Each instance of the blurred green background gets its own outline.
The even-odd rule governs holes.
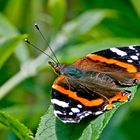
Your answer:
[[[53,71],[47,63],[48,59],[45,55],[37,51],[33,48],[24,43],[23,39],[29,35],[29,39],[38,47],[43,50],[47,50],[47,54],[51,55],[51,52],[47,48],[41,37],[34,27],[34,23],[38,23],[42,32],[47,39],[54,50],[60,62],[70,64],[79,58],[85,56],[86,54],[110,47],[133,45],[135,44],[140,45],[140,1],[136,0],[57,0],[0,0],[0,110],[5,111],[16,118],[23,123],[35,133],[41,116],[46,112],[50,102],[51,90],[51,86],[56,76]],[[134,140],[140,138],[139,128],[140,124],[140,95],[138,92],[132,101],[121,107],[114,116],[101,135],[100,140]],[[0,125],[0,140],[17,140],[16,135],[3,125]]]

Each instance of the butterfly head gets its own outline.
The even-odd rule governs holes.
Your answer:
[[[63,64],[53,63],[55,62],[49,61],[48,62],[49,64],[54,70],[57,74],[62,74],[62,70],[64,66]]]
[[[83,77],[83,73],[82,70],[79,69],[71,65],[59,64],[57,64],[53,62],[49,61],[48,64],[49,62],[49,66],[50,64],[52,68],[53,66],[54,71],[58,74],[65,75],[72,78],[77,79],[79,79]]]

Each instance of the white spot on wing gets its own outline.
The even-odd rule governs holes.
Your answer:
[[[132,60],[127,60],[127,62],[132,63],[134,61]]]
[[[73,113],[71,112],[69,112],[69,115],[73,115]]]
[[[84,115],[87,116],[91,114],[89,112]]]
[[[134,50],[135,50],[134,46],[129,46],[129,49]]]
[[[74,113],[79,113],[81,111],[77,108],[71,108],[71,111]]]
[[[54,113],[55,115],[58,114],[62,115],[63,113],[57,110],[54,110]]]
[[[87,112],[86,113],[81,115],[80,118],[81,119],[85,117],[90,115],[91,114],[93,113],[89,111]]]
[[[127,53],[118,49],[119,48],[110,48],[111,51],[116,53],[121,56],[123,56],[127,55]]]
[[[139,59],[138,56],[134,55],[131,55],[133,56],[129,56],[134,60],[138,60]]]
[[[64,124],[65,123],[79,123],[80,121],[81,120],[74,121],[76,120],[69,119],[67,120],[62,120]]]
[[[78,104],[77,106],[78,108],[82,108],[82,105]]]
[[[138,53],[135,54],[138,56],[140,55],[139,53]]]
[[[51,103],[53,104],[57,104],[56,105],[66,108],[64,107],[69,107],[69,103],[66,103],[66,102],[55,99],[51,99]]]
[[[99,111],[95,112],[95,115],[99,115],[103,113],[102,111]]]
[[[93,113],[90,111],[87,112],[86,110],[85,112],[81,113],[77,113],[76,116],[77,114],[77,118],[66,118],[65,120],[61,120],[65,123],[79,123],[81,120],[82,119],[91,114]],[[70,114],[69,115],[73,112],[69,112]]]

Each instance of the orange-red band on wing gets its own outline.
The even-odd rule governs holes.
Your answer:
[[[126,93],[123,97],[122,92],[118,92],[116,95],[109,99],[109,104],[106,105],[104,109],[105,110],[109,110],[115,107],[116,106],[112,103],[116,101],[122,102],[124,102],[128,101],[130,94],[128,93]]]
[[[135,76],[135,78],[140,80],[140,73],[136,73]]]
[[[130,94],[128,92],[126,95],[122,96],[122,92],[118,92],[115,96],[109,99],[109,102],[112,103],[114,101],[124,102],[128,101],[129,97]]]
[[[80,102],[84,105],[90,107],[97,106],[101,105],[104,101],[103,99],[98,99],[92,100],[90,101],[84,98],[80,97],[77,96],[76,92],[71,91],[64,88],[56,84],[54,84],[53,83],[52,88],[58,91],[63,94],[67,95],[71,98],[72,98]]]
[[[98,61],[103,62],[109,64],[115,64],[121,67],[126,68],[128,72],[133,73],[137,72],[137,68],[131,64],[125,63],[126,62],[121,62],[117,60],[113,59],[109,59],[95,54],[91,54],[87,56],[89,58],[95,61],[97,60]]]

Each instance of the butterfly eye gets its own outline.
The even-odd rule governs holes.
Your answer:
[[[73,78],[78,79],[83,77],[83,72],[79,69],[72,66],[67,66],[66,68],[65,66],[63,73],[64,71],[64,74]]]

